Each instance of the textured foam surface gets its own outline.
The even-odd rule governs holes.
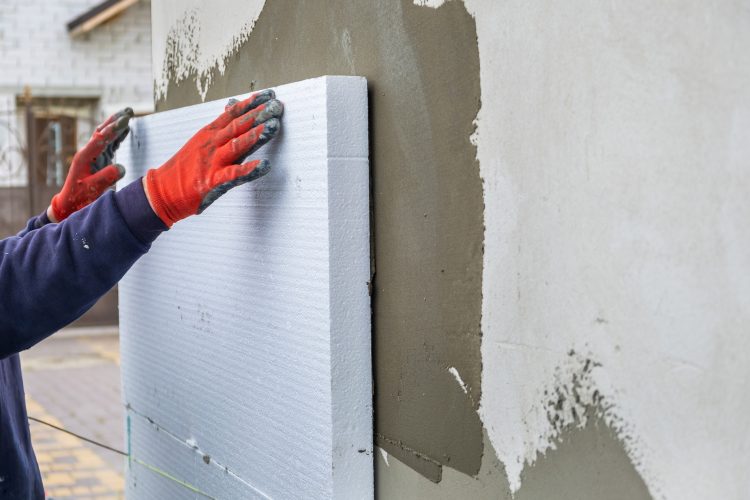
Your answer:
[[[120,319],[124,401],[130,422],[128,442],[132,455],[217,498],[367,498],[373,495],[369,272],[369,190],[366,80],[358,77],[323,77],[275,88],[286,109],[279,136],[253,156],[271,160],[273,170],[264,178],[231,191],[198,216],[178,223],[155,242],[150,252],[135,265],[120,284]],[[224,110],[224,99],[136,119],[117,159],[129,169],[124,185],[165,162],[190,136]],[[201,497],[132,460],[127,473],[128,498],[196,498]]]

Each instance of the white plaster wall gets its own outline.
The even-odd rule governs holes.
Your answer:
[[[120,15],[83,36],[70,37],[65,24],[100,2],[100,0],[3,0],[0,5],[0,114],[0,152],[13,146],[13,140],[5,135],[2,130],[7,122],[23,136],[23,123],[14,119],[16,96],[22,95],[25,86],[29,86],[33,95],[61,97],[99,97],[98,120],[125,106],[133,107],[139,114],[153,111],[153,83],[151,77],[151,45],[150,0],[142,0]],[[13,175],[6,175],[0,168],[0,185],[26,185],[25,167]],[[81,140],[87,139],[91,131],[80,129]],[[80,126],[89,125],[82,121]]]
[[[480,415],[515,487],[519,485],[522,462],[548,446],[554,434],[546,415],[544,389],[570,382],[588,358],[600,363],[584,386],[584,399],[597,388],[614,407],[608,412],[653,495],[658,498],[747,498],[750,493],[748,416],[750,404],[746,383],[750,378],[748,323],[750,319],[750,56],[750,8],[743,1],[690,2],[495,2],[466,0],[478,23],[482,97],[476,141],[485,190],[485,255],[483,289],[483,397]]]
[[[485,190],[485,254],[483,284],[483,379],[482,420],[515,489],[519,486],[524,465],[552,445],[557,432],[548,420],[546,403],[556,387],[569,387],[589,361],[594,363],[580,390],[581,405],[566,404],[562,418],[572,422],[572,410],[592,401],[595,390],[603,395],[607,418],[616,428],[655,498],[747,498],[750,494],[750,435],[747,422],[750,406],[746,382],[750,377],[750,342],[746,335],[750,312],[750,56],[750,5],[739,0],[667,2],[627,1],[540,2],[464,0],[477,23],[482,101],[475,138]],[[154,39],[160,41],[185,14],[175,0],[155,2]],[[244,1],[245,20],[255,20],[264,1]],[[215,23],[216,13],[194,9],[194,24]],[[427,8],[442,5],[442,0],[415,1]],[[236,28],[234,35],[246,36],[247,28]],[[154,75],[158,86],[162,74],[157,66]],[[167,13],[156,22],[156,10]]]
[[[152,18],[154,29],[152,51],[155,98],[160,99],[166,96],[170,73],[178,80],[196,73],[199,94],[205,99],[207,90],[210,85],[210,70],[216,66],[223,75],[225,57],[247,38],[265,2],[261,0],[215,0],[208,2],[201,0],[160,0],[153,3]],[[168,52],[180,55],[168,65],[166,56]],[[167,49],[172,43],[178,50]]]

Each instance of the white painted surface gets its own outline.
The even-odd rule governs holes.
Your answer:
[[[95,124],[118,109],[129,106],[141,114],[153,111],[150,52],[151,45],[150,0],[142,0],[119,16],[98,27],[87,36],[70,37],[65,24],[102,1],[98,0],[3,0],[0,4],[0,187],[27,185],[27,174],[24,158],[18,152],[19,144],[26,146],[24,113],[16,114],[15,98],[22,95],[25,86],[29,86],[33,96],[64,97],[87,97],[99,99],[96,115],[78,121],[78,138],[81,145],[88,140]]]
[[[124,394],[131,425],[130,445],[133,455],[219,498],[370,498],[373,494],[373,469],[369,293],[369,189],[366,81],[357,77],[325,77],[275,88],[286,109],[280,135],[256,155],[269,158],[273,168],[265,178],[231,191],[199,216],[180,222],[158,239],[147,256],[140,260],[120,284],[121,342]],[[127,182],[164,162],[196,131],[220,113],[226,101],[216,101],[136,119],[130,138],[122,146],[117,160],[129,166]],[[135,463],[128,470],[128,498],[171,498],[175,485]]]
[[[170,74],[180,80],[192,74],[198,75],[197,82],[198,91],[204,100],[211,82],[210,71],[216,67],[223,75],[225,56],[230,53],[247,38],[265,2],[261,0],[213,0],[209,2],[202,0],[163,0],[154,3],[152,10],[154,33],[153,42],[154,86],[156,100],[166,96]],[[168,53],[180,55],[167,64]],[[169,42],[177,44],[170,48]],[[173,47],[180,47],[176,52]]]
[[[603,394],[630,455],[656,499],[742,499],[750,496],[750,435],[748,431],[750,359],[750,230],[750,10],[743,1],[661,3],[647,2],[504,2],[465,0],[477,22],[482,100],[475,139],[485,191],[485,246],[483,288],[483,364],[481,416],[514,488],[519,486],[524,463],[550,446],[555,433],[547,418],[544,390],[569,385],[588,358],[598,362],[581,390],[584,403],[596,389]]]

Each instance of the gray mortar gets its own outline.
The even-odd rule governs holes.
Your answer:
[[[444,467],[443,479],[438,485],[420,477],[404,464],[391,457],[387,466],[380,453],[376,451],[376,489],[378,498],[448,500],[460,499],[485,500],[652,500],[647,488],[631,463],[615,433],[597,415],[601,410],[591,408],[588,412],[592,417],[584,427],[568,426],[555,442],[555,448],[537,456],[533,465],[527,465],[523,471],[521,487],[515,494],[511,495],[506,472],[486,434],[484,436],[484,454],[480,471],[475,477],[470,477]]]
[[[331,0],[327,1],[268,0],[251,33],[226,60],[224,75],[215,69],[209,77],[206,101],[327,74],[353,74],[367,77],[369,89],[375,279],[372,287],[376,425],[376,443],[430,481],[404,467],[384,467],[377,458],[377,495],[384,498],[509,498],[506,475],[484,434],[477,410],[481,395],[481,304],[483,244],[483,192],[475,148],[469,140],[480,105],[479,62],[475,23],[461,2],[450,0],[437,9],[417,7],[410,1]],[[585,427],[565,428],[559,446],[524,470],[524,482],[515,499],[562,498],[649,498],[644,485],[628,460],[622,445],[601,421],[591,418]],[[201,102],[194,74],[178,80],[172,72],[166,98],[156,103],[159,111]],[[466,385],[467,394],[447,370],[455,366]],[[611,486],[612,495],[596,496],[598,485]],[[439,483],[443,466],[449,466],[450,481]],[[172,40],[167,50],[179,50],[179,40]],[[168,63],[181,56],[167,53]],[[471,484],[476,496],[463,487]]]

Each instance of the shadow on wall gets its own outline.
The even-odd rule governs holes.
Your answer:
[[[483,237],[483,193],[475,147],[470,141],[480,104],[479,61],[475,22],[460,1],[450,1],[435,9],[422,8],[409,1],[330,0],[322,1],[268,0],[252,31],[225,62],[223,74],[215,67],[208,76],[193,74],[179,81],[172,75],[165,98],[156,103],[159,111],[202,102],[198,89],[210,81],[205,100],[219,99],[249,91],[327,74],[362,75],[369,81],[375,278],[373,290],[373,330],[377,445],[425,477],[420,477],[393,460],[388,468],[378,458],[377,485],[382,496],[396,499],[413,487],[413,497],[453,497],[470,486],[488,497],[509,496],[508,480],[489,443],[477,413],[481,392],[481,330]],[[515,498],[650,498],[617,440],[602,422],[564,431],[560,446],[525,470],[523,486]],[[173,74],[184,54],[189,22],[176,24],[168,34],[166,64]],[[584,495],[586,489],[608,492],[603,496]],[[566,490],[573,496],[559,496]]]

